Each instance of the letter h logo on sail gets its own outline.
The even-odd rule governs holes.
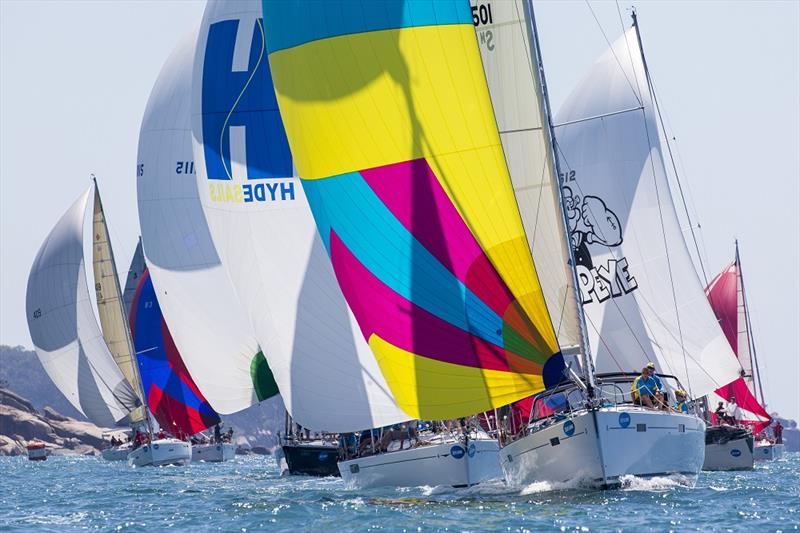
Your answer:
[[[217,180],[235,180],[292,177],[292,162],[287,138],[280,116],[274,92],[265,45],[262,19],[254,17],[247,18],[246,14],[243,18],[223,21],[210,25],[202,72],[202,122],[207,178]]]

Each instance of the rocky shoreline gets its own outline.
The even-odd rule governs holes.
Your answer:
[[[102,444],[102,433],[107,430],[93,424],[62,415],[50,407],[45,407],[42,412],[38,412],[30,401],[7,389],[0,387],[0,456],[26,455],[26,445],[33,440],[44,442],[50,453],[56,455],[99,455]]]

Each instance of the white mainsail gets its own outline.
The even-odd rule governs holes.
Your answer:
[[[526,234],[547,305],[561,348],[565,351],[580,345],[580,330],[574,290],[564,235],[560,201],[554,180],[552,152],[543,117],[537,78],[533,71],[527,19],[522,0],[486,3],[470,0],[477,18],[476,33],[503,149]]]
[[[123,292],[123,305],[128,317],[130,317],[132,303],[139,280],[145,269],[145,262],[141,239],[140,237],[133,255],[127,276]]]
[[[391,424],[410,418],[398,406],[340,290],[299,181],[294,175],[290,153],[275,99],[266,52],[259,0],[233,3],[210,1],[206,9],[195,54],[192,103],[195,167],[202,205],[216,249],[250,320],[256,336],[273,371],[287,409],[296,422],[318,430],[349,431]]]
[[[152,90],[143,118],[139,140],[137,192],[142,239],[149,269],[162,311],[176,346],[194,381],[215,410],[224,414],[240,411],[276,393],[275,383],[244,311],[216,252],[200,202],[195,176],[190,115],[192,70],[197,33],[196,29],[184,38],[166,61]]]
[[[147,411],[136,359],[132,344],[126,310],[125,310],[105,216],[98,188],[95,183],[94,192],[93,225],[93,266],[97,307],[104,340],[116,363],[141,400],[142,406],[131,412],[129,420],[133,425],[147,420]]]
[[[556,117],[558,144],[569,225],[591,348],[598,372],[639,371],[648,360],[656,361],[659,371],[677,376],[696,398],[738,378],[738,365],[706,299],[703,287],[692,263],[676,213],[662,156],[655,112],[636,33],[633,27],[604,54],[572,93]]]
[[[74,406],[95,424],[108,427],[122,420],[140,403],[135,393],[115,363],[105,343],[93,311],[86,278],[83,250],[84,243],[83,226],[89,199],[95,195],[92,185],[69,209],[61,218],[45,240],[35,259],[28,279],[26,308],[29,330],[38,356],[48,375],[70,402]]]

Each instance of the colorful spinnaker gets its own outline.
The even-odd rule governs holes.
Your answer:
[[[294,174],[293,163],[275,97],[266,51],[260,1],[236,2],[209,1],[199,34],[194,64],[192,106],[195,169],[200,197],[214,245],[277,381],[286,408],[297,423],[319,430],[350,431],[396,423],[411,418],[399,408],[379,367],[362,336],[342,294],[311,215],[304,189]]]
[[[655,361],[659,372],[675,375],[694,398],[702,396],[737,378],[740,369],[705,297],[702,284],[692,262],[675,209],[662,156],[655,109],[635,28],[631,28],[599,59],[565,102],[555,119],[568,221],[591,349],[598,372],[638,371],[649,361]]]
[[[96,190],[93,184],[75,202],[59,220],[40,248],[29,274],[26,299],[26,311],[29,329],[38,357],[50,378],[71,404],[96,425],[110,427],[123,420],[142,403],[116,364],[105,342],[93,310],[87,284],[84,255],[84,222],[90,205],[94,206]]]
[[[151,278],[174,343],[197,386],[217,412],[227,414],[239,411],[276,394],[278,390],[264,355],[260,349],[247,316],[221,263],[210,234],[198,193],[192,144],[190,104],[193,59],[197,35],[196,29],[184,38],[166,61],[152,90],[141,125],[137,169],[137,198],[144,250]]]
[[[138,279],[129,315],[131,333],[134,341],[142,384],[148,407],[163,430],[174,436],[180,438],[196,434],[220,422],[220,417],[211,407],[193,381],[175,345],[161,310],[149,272],[145,269]]]
[[[743,284],[737,243],[735,260],[711,281],[706,289],[707,297],[723,331],[742,368],[742,376],[715,391],[709,397],[709,406],[713,410],[718,401],[728,402],[733,401],[741,408],[743,417],[738,422],[754,426],[753,430],[756,434],[769,425],[771,417],[758,400],[756,396],[756,373],[753,362],[755,356]]]
[[[275,91],[297,171],[337,279],[394,395],[402,409],[412,417],[441,419],[468,415],[516,401],[561,380],[564,365],[528,244],[503,151],[475,35],[469,3],[455,1],[263,2],[265,31]]]

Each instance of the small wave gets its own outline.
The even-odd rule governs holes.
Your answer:
[[[589,484],[588,480],[581,478],[576,479],[564,482],[558,482],[542,481],[534,482],[526,486],[521,490],[520,494],[524,496],[526,495],[542,493],[554,491],[573,490],[586,488]]]
[[[620,477],[620,489],[628,491],[664,491],[679,488],[694,487],[696,478],[679,474],[673,474],[671,475],[644,478],[631,475],[627,475]]]
[[[420,487],[421,491],[424,496],[452,495],[462,497],[496,495],[509,494],[513,492],[506,484],[502,478],[497,478],[467,487],[455,487],[447,485],[427,486]]]

